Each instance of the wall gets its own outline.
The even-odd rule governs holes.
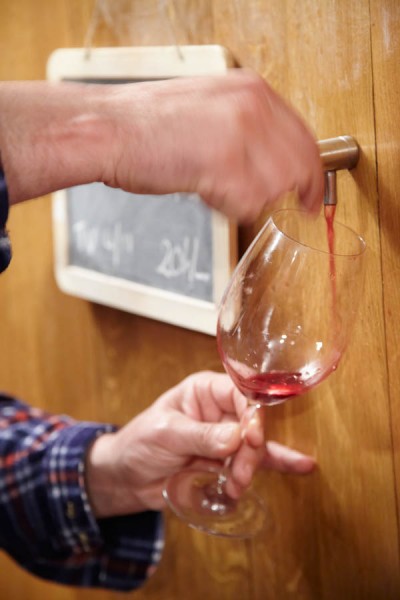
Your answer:
[[[354,134],[363,149],[359,165],[353,173],[340,173],[338,218],[364,235],[370,248],[363,303],[350,347],[337,372],[317,390],[283,407],[269,410],[267,435],[318,456],[319,470],[307,479],[262,472],[255,484],[269,504],[273,526],[267,535],[250,542],[217,540],[195,532],[168,515],[166,552],[158,572],[135,597],[156,600],[200,599],[223,600],[395,599],[400,595],[399,527],[400,453],[400,380],[398,340],[400,325],[395,313],[400,305],[400,227],[399,176],[400,122],[399,112],[400,4],[395,0],[234,0],[175,0],[171,29],[155,15],[142,18],[146,31],[137,28],[119,35],[100,23],[94,37],[97,45],[120,45],[133,36],[135,43],[215,43],[227,45],[243,66],[255,68],[304,115],[320,139],[341,134]],[[53,279],[49,197],[14,207],[9,221],[15,254],[11,270],[0,279],[1,349],[0,385],[34,404],[82,418],[122,423],[149,404],[156,396],[194,370],[221,368],[213,338],[81,301],[58,292]],[[0,0],[0,79],[44,79],[47,56],[57,47],[83,45],[93,6],[92,0]],[[0,597],[16,600],[118,598],[118,594],[75,590],[44,583],[19,570],[6,556],[0,558]],[[241,230],[242,250],[255,233],[257,226]]]

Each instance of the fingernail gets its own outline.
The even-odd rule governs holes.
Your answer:
[[[282,458],[282,465],[286,472],[290,472],[294,471],[300,474],[310,472],[314,469],[316,465],[316,461],[311,457],[305,456],[300,454],[298,455],[294,450],[292,457],[287,456]]]
[[[218,427],[217,436],[218,441],[223,444],[227,444],[232,438],[235,434],[237,432],[238,426],[237,424],[229,424],[221,426]]]
[[[317,465],[315,459],[314,459],[310,457],[303,457],[296,460],[296,467],[298,472],[301,473],[306,473],[310,472],[315,469]]]

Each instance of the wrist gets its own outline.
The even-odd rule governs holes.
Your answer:
[[[98,437],[88,450],[85,462],[85,486],[93,514],[97,518],[104,518],[113,516],[131,514],[145,511],[151,508],[146,502],[146,486],[133,469],[126,464],[125,452],[120,450],[126,448],[121,440],[121,431],[116,433],[104,434]],[[135,462],[130,455],[130,462]]]
[[[85,461],[85,486],[93,514],[97,518],[103,518],[112,515],[114,502],[113,496],[116,489],[115,472],[112,463],[112,459],[114,452],[113,445],[114,433],[100,435],[88,449]]]
[[[42,82],[16,83],[4,83],[0,88],[0,144],[1,158],[7,178],[11,203],[35,197],[70,186],[104,180],[103,176],[107,162],[107,153],[113,138],[113,126],[111,120],[107,117],[106,102],[107,93],[103,86],[71,84],[51,84]]]

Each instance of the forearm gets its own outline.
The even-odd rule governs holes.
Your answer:
[[[69,552],[81,544],[80,532],[86,531],[86,539],[92,538],[98,542],[97,526],[85,497],[83,466],[85,450],[93,441],[98,434],[110,430],[110,426],[77,422],[65,416],[54,416],[32,408],[10,397],[0,395],[0,479],[3,494],[0,503],[0,545],[10,551],[14,548],[22,552],[40,548],[48,557],[59,552]]]
[[[11,204],[70,186],[104,180],[107,161],[107,153],[112,145],[114,126],[108,110],[108,92],[104,85],[54,84],[43,82],[10,82],[0,84],[0,164],[6,174]]]
[[[120,590],[132,589],[142,584],[153,571],[160,558],[163,543],[162,518],[159,513],[149,512],[117,519],[96,520],[88,502],[84,480],[84,456],[97,435],[110,431],[112,426],[86,422],[77,422],[67,417],[47,414],[8,397],[0,396],[0,546],[25,568],[39,576],[51,580],[80,586],[107,587]]]
[[[149,194],[166,194],[178,191],[198,193],[206,203],[228,216],[243,221],[253,221],[268,203],[274,202],[287,192],[296,189],[303,206],[309,210],[318,210],[322,201],[323,175],[321,160],[313,137],[301,120],[261,78],[252,73],[242,72],[216,77],[176,78],[171,80],[107,86],[71,83],[21,82],[0,84],[0,159],[8,183],[10,199],[13,203],[67,187],[97,181],[134,193]]]

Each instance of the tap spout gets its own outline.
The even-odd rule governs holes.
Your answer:
[[[336,175],[336,171],[326,171],[325,174],[324,198],[324,205],[337,205],[337,198]]]

